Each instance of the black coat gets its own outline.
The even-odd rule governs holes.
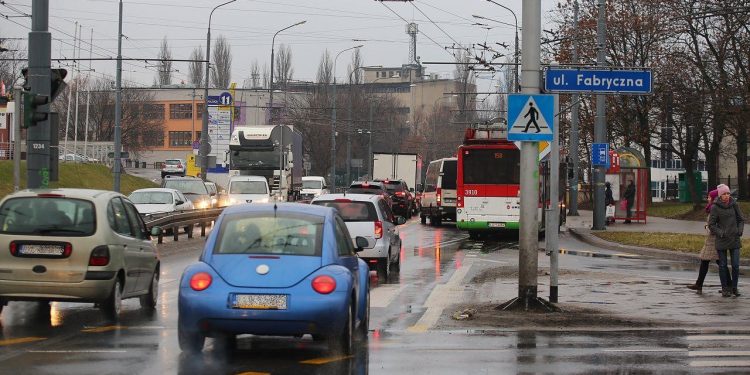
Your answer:
[[[741,238],[744,228],[744,217],[736,201],[732,198],[726,203],[722,202],[720,198],[717,198],[712,205],[709,217],[709,229],[716,237],[716,250],[736,249],[741,247]]]

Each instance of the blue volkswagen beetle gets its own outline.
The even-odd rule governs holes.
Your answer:
[[[355,338],[366,339],[369,320],[369,287],[368,266],[355,253],[369,246],[368,239],[356,237],[356,247],[352,242],[344,222],[335,210],[327,207],[291,203],[243,205],[228,207],[219,217],[198,262],[187,267],[181,277],[178,302],[178,339],[181,350],[189,352],[198,352],[203,349],[205,337],[234,340],[238,334],[285,336],[299,336],[310,334],[316,339],[326,339],[332,351],[350,355],[356,342]]]

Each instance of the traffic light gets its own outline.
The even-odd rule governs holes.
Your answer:
[[[49,103],[49,97],[47,96],[35,94],[27,92],[22,92],[24,107],[24,121],[22,127],[27,128],[38,125],[37,123],[47,120],[48,116],[48,112],[41,112],[41,106]]]

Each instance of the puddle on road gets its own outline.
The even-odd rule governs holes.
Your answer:
[[[619,253],[615,254],[603,253],[588,251],[574,250],[560,249],[559,253],[565,255],[570,255],[600,258],[625,259],[642,259],[643,257],[633,254]]]

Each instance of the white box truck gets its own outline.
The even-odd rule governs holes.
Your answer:
[[[396,180],[400,179],[406,182],[408,188],[417,190],[418,186],[421,182],[422,159],[420,155],[416,154],[392,153],[373,153],[373,179],[389,179]]]

